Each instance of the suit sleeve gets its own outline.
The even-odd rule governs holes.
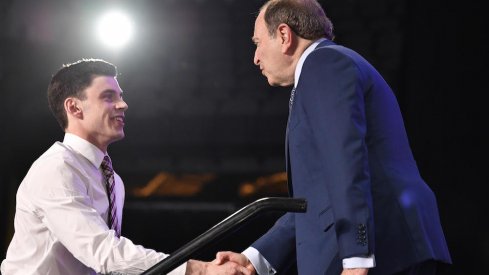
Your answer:
[[[320,48],[309,55],[304,64],[299,82],[301,100],[307,121],[310,125],[312,130],[312,143],[318,148],[324,181],[327,187],[332,206],[335,224],[335,228],[339,249],[339,255],[341,259],[358,256],[365,256],[373,253],[374,234],[372,214],[373,213],[366,139],[367,124],[364,99],[366,91],[364,76],[362,72],[350,57],[334,48]]]
[[[282,216],[268,232],[251,245],[258,250],[279,274],[291,264],[295,258],[295,230],[294,213],[287,213]]]

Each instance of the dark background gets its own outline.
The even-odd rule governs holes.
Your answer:
[[[16,190],[31,163],[55,141],[62,139],[63,134],[49,112],[45,93],[50,77],[61,65],[86,57],[103,58],[117,65],[120,72],[119,80],[130,108],[126,114],[126,138],[110,147],[114,166],[126,183],[126,202],[123,233],[137,243],[170,253],[249,202],[264,196],[286,196],[284,180],[269,180],[270,184],[260,185],[260,177],[268,178],[284,170],[284,134],[287,115],[288,89],[270,88],[252,62],[254,46],[251,42],[255,13],[264,1],[249,0],[33,1],[1,0],[0,8],[0,259],[4,257],[13,232]],[[464,274],[487,273],[489,269],[485,263],[489,255],[487,196],[484,186],[489,183],[487,171],[488,109],[483,98],[488,91],[485,79],[489,77],[488,50],[489,21],[480,1],[370,0],[330,0],[320,1],[335,26],[336,42],[352,48],[366,57],[382,74],[395,91],[403,113],[411,145],[421,173],[437,196],[441,217],[454,265],[442,274]],[[135,22],[135,37],[127,47],[116,51],[101,46],[94,34],[94,24],[101,14],[114,6],[128,12]],[[241,250],[268,228],[280,213],[272,213],[256,219],[230,237],[225,238],[196,257],[209,260],[218,249]],[[139,193],[161,172],[174,180],[165,185],[161,184],[146,196]],[[242,192],[246,182],[254,182],[255,190],[247,195]]]

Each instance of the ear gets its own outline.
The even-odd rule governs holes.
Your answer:
[[[83,111],[81,107],[81,103],[79,99],[72,97],[68,97],[64,102],[64,108],[66,112],[68,117],[72,116],[77,118],[82,119],[83,117]]]
[[[280,39],[281,45],[281,49],[282,53],[290,53],[294,38],[294,33],[290,27],[286,24],[282,23],[278,26],[277,31],[277,38]]]

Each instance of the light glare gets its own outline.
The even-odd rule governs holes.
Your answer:
[[[98,35],[101,41],[108,46],[115,48],[120,48],[128,42],[132,36],[133,28],[132,23],[128,16],[120,12],[113,11],[109,13],[102,17],[98,25]]]

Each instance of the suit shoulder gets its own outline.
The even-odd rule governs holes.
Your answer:
[[[369,64],[369,62],[358,53],[352,49],[339,45],[325,45],[327,46],[322,46],[315,49],[310,55],[311,59],[334,60],[344,60],[345,62],[349,62],[353,65],[360,66],[363,64]]]
[[[350,50],[342,46],[334,45],[330,45],[317,48],[310,53],[307,57],[304,62],[304,67],[313,66],[329,66],[333,64],[342,64],[341,67],[356,67],[356,63],[357,63],[353,57],[353,53],[347,52]]]
[[[364,81],[365,85],[369,85],[371,78],[383,80],[379,73],[363,56],[351,49],[340,45],[327,45],[316,48],[307,58],[303,66],[319,66],[322,68],[328,67],[336,69],[343,73],[347,71],[351,72],[353,76],[357,76]]]
[[[323,46],[312,51],[306,58],[303,64],[301,76],[304,74],[309,75],[309,73],[314,72],[322,71],[323,72],[329,72],[328,75],[341,75],[345,76],[345,74],[351,75],[353,76],[357,74],[359,67],[357,63],[354,58],[346,52],[347,48],[341,46],[333,45]]]

